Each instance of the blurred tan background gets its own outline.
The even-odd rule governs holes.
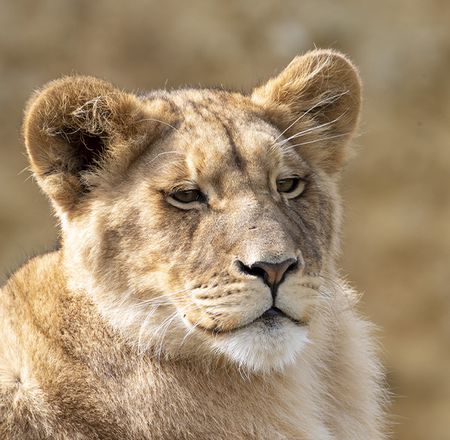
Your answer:
[[[0,0],[0,282],[4,281],[7,273],[30,255],[48,249],[57,239],[48,205],[29,175],[23,146],[20,139],[20,125],[25,101],[34,89],[51,79],[67,73],[86,73],[105,78],[124,88],[137,90],[193,84],[248,88],[282,68],[294,56],[315,46],[342,49],[360,66],[365,86],[365,105],[361,136],[356,141],[358,154],[348,168],[343,181],[343,190],[346,202],[346,222],[342,264],[352,283],[363,293],[362,308],[381,328],[380,336],[391,389],[396,396],[392,410],[394,440],[450,440],[450,63],[450,3],[446,0],[380,0],[376,2],[317,0],[200,1],[86,0]]]

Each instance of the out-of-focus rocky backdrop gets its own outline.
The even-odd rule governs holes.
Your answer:
[[[376,2],[317,0],[191,1],[109,0],[1,0],[0,8],[0,280],[28,256],[51,247],[57,236],[48,204],[29,175],[20,134],[23,107],[32,91],[49,80],[69,73],[85,73],[105,78],[124,88],[137,90],[193,84],[248,88],[279,70],[297,54],[315,47],[331,47],[345,51],[360,67],[365,86],[365,105],[360,137],[355,142],[358,153],[347,169],[343,182],[346,210],[342,266],[352,283],[364,294],[361,307],[381,328],[380,334],[390,387],[395,397],[392,412],[394,440],[444,440],[450,438],[450,39],[450,3],[446,0],[380,0]]]

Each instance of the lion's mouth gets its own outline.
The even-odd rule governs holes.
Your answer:
[[[298,325],[306,325],[306,323],[300,320],[293,318],[287,314],[277,307],[273,306],[268,309],[261,315],[252,322],[251,324],[255,322],[263,322],[268,325],[272,325],[278,322],[282,318],[288,319]]]
[[[268,328],[275,327],[282,323],[283,320],[288,320],[299,326],[307,326],[307,322],[303,320],[293,318],[284,312],[280,309],[274,306],[272,306],[263,313],[258,317],[252,321],[240,326],[230,329],[225,330],[220,328],[209,329],[199,325],[196,327],[209,333],[216,335],[233,333],[234,332],[250,326],[256,323],[261,323],[267,326]]]
[[[283,311],[276,307],[272,306],[272,307],[268,309],[259,317],[255,320],[273,320],[278,318],[279,317],[286,317],[290,319]]]

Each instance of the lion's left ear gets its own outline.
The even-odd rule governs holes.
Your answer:
[[[296,57],[279,75],[253,91],[251,100],[262,107],[268,118],[284,132],[284,139],[292,136],[291,142],[304,157],[331,174],[339,170],[346,156],[347,145],[356,128],[360,112],[361,100],[361,82],[356,68],[343,54],[329,50],[314,50],[302,56]]]

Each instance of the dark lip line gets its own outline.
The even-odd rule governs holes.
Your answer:
[[[308,326],[307,322],[300,320],[295,319],[291,317],[279,309],[272,306],[252,321],[243,325],[234,328],[229,330],[208,329],[199,325],[196,327],[207,333],[215,335],[220,335],[229,334],[248,327],[258,321],[266,318],[262,318],[265,313],[271,309],[275,308],[280,311],[282,315],[279,317],[285,318],[289,320],[295,324],[301,326]],[[267,318],[270,319],[272,318]]]

